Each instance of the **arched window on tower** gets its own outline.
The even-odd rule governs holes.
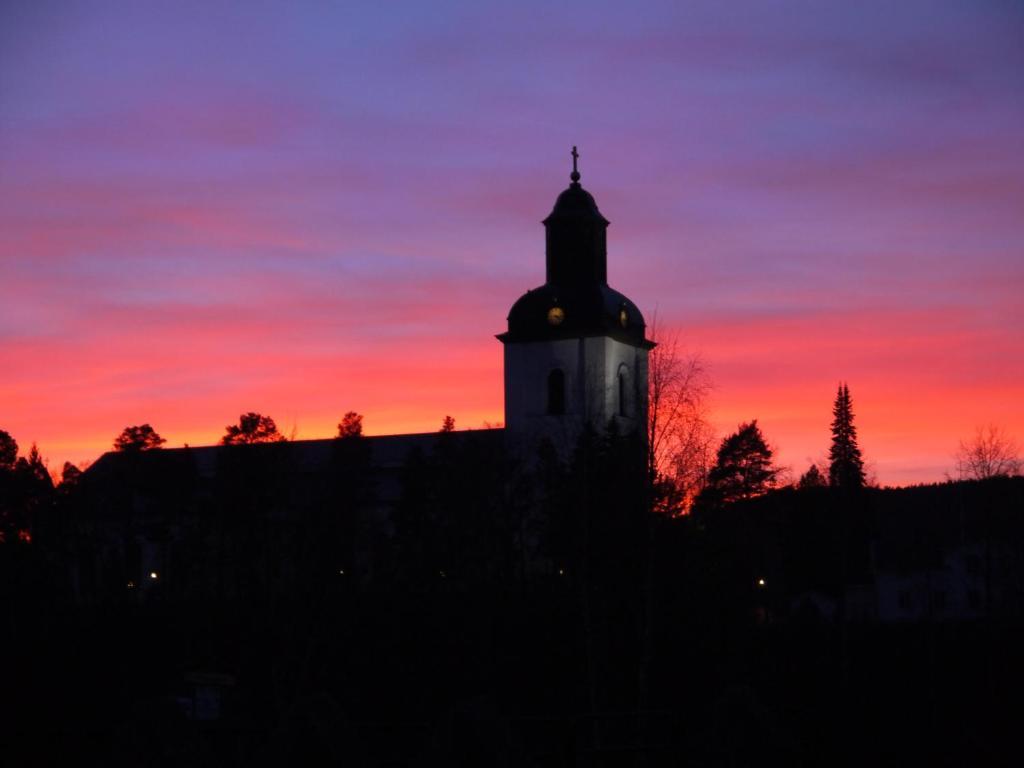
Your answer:
[[[565,406],[566,402],[565,391],[565,377],[564,372],[560,369],[554,369],[549,373],[548,382],[547,413],[551,415],[561,415],[565,414]]]
[[[624,365],[619,368],[617,379],[618,399],[618,415],[622,417],[629,417],[629,381],[628,372]]]

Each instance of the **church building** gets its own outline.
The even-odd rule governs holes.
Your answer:
[[[546,282],[522,296],[513,306],[508,316],[508,330],[497,337],[504,345],[505,428],[511,442],[530,445],[547,436],[562,450],[570,448],[584,423],[600,429],[616,418],[621,433],[646,432],[648,352],[654,344],[646,339],[644,318],[634,303],[607,284],[607,219],[602,215],[592,195],[581,186],[577,152],[574,146],[571,185],[559,195],[551,212],[545,220]]]
[[[607,221],[592,196],[581,186],[575,146],[570,181],[545,220],[546,281],[517,299],[508,315],[507,330],[497,336],[504,347],[505,428],[455,432],[294,441],[255,445],[194,447],[106,453],[83,474],[75,558],[69,558],[75,592],[85,601],[114,599],[127,588],[136,600],[149,593],[186,596],[217,582],[220,594],[236,594],[245,579],[266,579],[285,587],[300,577],[295,568],[313,567],[310,546],[330,561],[329,572],[361,584],[376,581],[382,573],[403,569],[402,558],[431,561],[434,574],[445,571],[435,560],[460,556],[459,545],[444,545],[448,555],[417,555],[424,528],[410,528],[410,515],[431,518],[449,539],[469,540],[487,535],[467,529],[506,518],[512,505],[520,515],[531,502],[518,497],[510,467],[529,468],[541,441],[549,441],[563,460],[568,460],[585,425],[600,433],[613,422],[618,433],[646,439],[648,352],[655,345],[646,339],[644,318],[634,303],[607,284]],[[254,525],[263,526],[267,562],[278,563],[266,573],[237,578],[222,565],[237,537],[248,538]],[[336,543],[326,556],[313,541],[319,524]],[[201,551],[211,541],[219,542],[217,552]],[[438,477],[460,477],[440,488]],[[475,545],[463,548],[471,558],[481,549]],[[457,484],[458,499],[443,496]]]

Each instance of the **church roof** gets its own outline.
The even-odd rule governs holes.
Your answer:
[[[635,346],[652,346],[645,338],[645,321],[638,307],[623,294],[604,284],[571,285],[561,286],[547,283],[527,292],[513,305],[508,316],[508,331],[496,337],[504,343],[598,336],[607,336]]]
[[[609,222],[601,213],[593,196],[581,186],[577,162],[579,155],[573,146],[573,168],[570,186],[560,193],[549,216],[544,219],[546,254],[546,283],[529,291],[516,301],[508,316],[508,330],[496,338],[506,343],[600,336],[610,337],[626,343],[649,348],[653,346],[645,337],[645,321],[638,307],[624,295],[609,286],[607,280],[606,232]]]
[[[610,223],[601,213],[593,196],[581,186],[578,181],[573,181],[570,186],[559,195],[551,213],[543,222],[546,226],[559,219],[592,219],[605,226]]]
[[[262,456],[286,474],[296,478],[325,476],[337,470],[339,458],[345,460],[338,450],[342,442],[336,439],[317,439],[248,445],[165,448],[138,453],[110,452],[104,454],[86,470],[83,480],[90,489],[148,487],[164,495],[172,487],[185,494],[192,483],[214,481],[230,466],[233,457]],[[444,433],[440,432],[362,437],[357,439],[368,452],[368,467],[375,476],[381,501],[394,502],[400,493],[401,472],[414,450],[429,456],[444,440],[453,445],[469,445],[475,450],[500,450],[504,443],[504,429],[484,429]]]

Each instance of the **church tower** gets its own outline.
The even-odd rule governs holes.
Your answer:
[[[573,167],[570,186],[559,195],[549,216],[543,222],[546,232],[546,283],[525,293],[510,309],[507,331],[497,337],[504,344],[505,433],[530,445],[548,436],[560,450],[570,450],[585,423],[602,430],[614,418],[621,433],[646,434],[648,351],[655,345],[645,338],[645,321],[634,303],[607,284],[606,221],[592,196],[579,184],[578,153],[573,146]]]

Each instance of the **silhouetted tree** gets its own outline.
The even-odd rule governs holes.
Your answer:
[[[114,450],[125,452],[137,452],[160,448],[166,441],[148,424],[126,427],[113,443]]]
[[[61,486],[69,488],[78,483],[82,475],[82,471],[76,466],[70,462],[65,462],[62,469],[61,478]]]
[[[844,383],[839,386],[833,409],[832,434],[832,444],[830,450],[829,484],[834,488],[853,489],[864,487],[865,482],[865,474],[860,450],[857,444],[856,430],[853,424],[852,406],[848,386]]]
[[[0,429],[0,470],[12,470],[16,463],[18,447],[17,443],[9,433]]]
[[[18,518],[19,485],[17,481],[15,471],[18,447],[13,437],[5,431],[0,430],[0,544],[10,541],[16,530],[16,522]]]
[[[22,457],[17,460],[16,467],[17,472],[39,483],[47,485],[52,488],[52,479],[49,474],[45,461],[42,458],[35,443],[33,443],[27,457]]]
[[[224,445],[254,444],[265,443],[282,442],[286,439],[279,431],[273,419],[255,412],[250,412],[239,416],[239,425],[227,425],[226,433],[220,442]]]
[[[28,455],[17,458],[13,470],[7,469],[0,472],[0,541],[30,541],[33,524],[39,513],[47,509],[52,501],[53,483],[45,462],[40,455],[37,446],[33,444]]]
[[[362,436],[362,428],[363,416],[353,411],[346,412],[338,426],[338,438],[353,438]]]
[[[440,432],[445,433],[455,432],[455,420],[452,416],[446,415],[443,420],[442,425]]]
[[[711,386],[705,366],[699,355],[686,353],[680,349],[677,332],[662,334],[655,319],[651,326],[651,338],[657,345],[650,351],[648,367],[648,471],[654,510],[668,514],[686,513],[704,486],[711,461],[713,433],[706,416],[706,399]]]
[[[956,457],[958,473],[961,479],[985,479],[1001,476],[1014,476],[1021,473],[1022,463],[1018,444],[995,425],[990,424],[986,428],[978,427],[973,438],[960,441]]]
[[[826,487],[828,483],[818,467],[816,463],[812,463],[806,472],[798,479],[797,487],[801,489],[822,487]]]
[[[716,507],[736,501],[761,495],[774,488],[779,470],[773,464],[773,452],[768,446],[755,420],[741,425],[735,433],[725,438],[718,449],[716,461],[708,476],[708,483],[699,498],[701,508]]]

